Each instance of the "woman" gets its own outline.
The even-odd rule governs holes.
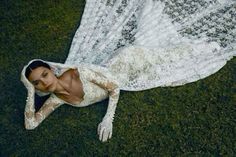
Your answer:
[[[28,94],[27,101],[25,109],[25,125],[26,129],[33,129],[39,125],[48,115],[58,107],[65,103],[72,105],[76,107],[80,107],[87,106],[96,102],[103,100],[109,96],[109,104],[106,115],[104,116],[103,121],[99,124],[98,128],[99,140],[105,141],[112,136],[112,123],[115,111],[116,106],[119,96],[119,87],[116,81],[108,79],[107,77],[98,72],[96,72],[91,69],[83,67],[63,66],[65,65],[47,63],[41,60],[33,60],[26,66],[25,66],[22,72],[21,79],[24,84],[28,90]],[[40,95],[50,93],[51,95],[49,99],[45,102],[38,112],[35,113],[34,100],[34,96],[35,90]],[[63,72],[57,76],[54,74],[56,68],[60,68]]]
[[[28,97],[25,110],[25,127],[28,129],[33,129],[39,125],[51,112],[64,103],[79,107],[86,106],[110,97],[107,112],[102,121],[98,127],[98,132],[100,140],[105,141],[112,137],[112,123],[119,96],[119,90],[137,91],[164,86],[177,86],[196,81],[206,77],[214,73],[224,66],[228,60],[236,55],[234,35],[236,36],[234,29],[229,29],[218,35],[214,27],[222,26],[223,28],[227,26],[229,21],[228,16],[217,16],[228,14],[234,18],[233,11],[235,2],[231,1],[225,2],[207,2],[202,5],[193,5],[194,2],[189,3],[194,12],[185,8],[188,2],[178,2],[177,8],[183,6],[181,14],[169,3],[160,2],[137,0],[124,2],[122,1],[95,1],[89,0],[86,4],[81,23],[73,39],[68,57],[64,64],[50,62],[39,60],[33,60],[22,70],[21,79],[28,90]],[[51,95],[39,111],[35,113],[34,102],[34,95],[35,91],[38,95],[43,95],[49,92]],[[192,31],[198,35],[187,35],[186,34]],[[40,66],[35,66],[36,61],[41,61]],[[222,12],[220,9],[229,9],[229,11]],[[220,40],[224,35],[228,37],[224,40]],[[232,19],[232,26],[236,20]],[[195,29],[195,25],[198,26],[199,30]],[[219,25],[217,19],[221,20]]]

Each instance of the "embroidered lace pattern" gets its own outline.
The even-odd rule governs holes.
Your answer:
[[[40,109],[39,111],[35,113],[34,98],[34,93],[33,88],[29,88],[28,93],[27,101],[25,108],[25,127],[28,129],[33,129],[39,125],[47,116],[57,108],[63,104],[65,103],[77,107],[82,107],[101,101],[105,99],[109,96],[109,102],[107,112],[105,116],[107,118],[111,119],[112,123],[115,112],[116,107],[119,97],[119,86],[116,81],[109,78],[108,78],[99,72],[82,66],[77,68],[80,74],[80,78],[82,82],[83,86],[84,93],[85,93],[83,101],[77,104],[72,104],[65,101],[57,97],[56,96],[55,94],[51,94],[49,98]]]
[[[45,118],[57,108],[63,104],[63,102],[59,100],[59,99],[52,95],[52,96],[48,98],[44,104],[40,109],[39,111],[35,113],[34,98],[34,92],[28,92],[28,96],[26,101],[25,112],[24,114],[25,118],[25,128],[28,129],[33,129],[37,127]]]
[[[178,86],[204,78],[214,73],[224,66],[228,60],[235,56],[236,52],[236,4],[235,0],[87,0],[80,25],[75,34],[72,42],[68,57],[64,64],[47,62],[51,67],[54,73],[59,76],[69,68],[78,68],[85,93],[84,100],[77,104],[69,104],[78,107],[85,106],[103,100],[109,96],[109,103],[107,112],[102,121],[98,127],[98,131],[100,140],[105,141],[111,137],[112,133],[112,123],[119,96],[120,89],[134,91],[143,90],[161,86]],[[65,102],[52,94],[40,110],[36,114],[34,107],[34,89],[32,85],[24,76],[25,67],[22,72],[22,81],[28,90],[28,97],[25,109],[25,127],[28,129],[33,129],[39,125],[50,113]],[[45,94],[38,91],[35,92],[39,94]]]
[[[87,0],[81,23],[75,34],[66,63],[67,64],[78,65],[82,63],[93,64],[108,68],[111,73],[116,76],[123,90],[142,90],[162,86],[172,86],[181,85],[201,79],[214,73],[220,69],[230,59],[236,54],[236,18],[235,14],[236,10],[236,2],[232,0],[180,0],[176,1],[172,0],[161,0],[159,1],[149,0]]]

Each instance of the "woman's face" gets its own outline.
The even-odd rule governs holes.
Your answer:
[[[54,92],[56,88],[56,85],[58,80],[57,78],[51,70],[45,67],[41,66],[33,70],[32,71],[29,76],[29,81],[33,84],[35,88],[43,92]]]

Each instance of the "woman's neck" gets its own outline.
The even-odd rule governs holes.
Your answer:
[[[53,92],[56,94],[58,94],[69,95],[69,91],[64,87],[64,83],[60,80],[58,80],[55,91]]]

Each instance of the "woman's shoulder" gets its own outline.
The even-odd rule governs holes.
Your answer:
[[[68,80],[68,81],[79,76],[79,72],[78,72],[77,68],[71,68],[66,71],[60,76],[59,75],[59,79],[64,80]]]

